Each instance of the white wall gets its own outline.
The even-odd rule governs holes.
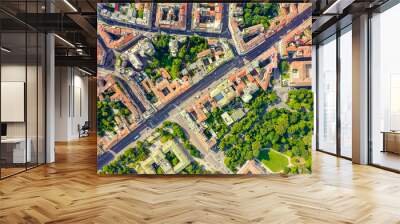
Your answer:
[[[44,135],[45,135],[44,127],[45,123],[44,116],[44,91],[43,86],[44,86],[42,69],[43,68],[29,65],[13,63],[14,64],[3,64],[1,67],[1,82],[22,82],[26,83],[26,107],[22,108],[24,114],[26,109],[27,120],[23,122],[7,122],[7,137],[12,138],[24,138],[26,134],[28,139],[30,139],[32,154],[32,161],[35,162],[38,157],[40,163],[44,163],[45,143]],[[1,108],[1,110],[10,110],[10,108]],[[8,111],[8,113],[12,113],[12,111]],[[1,97],[7,97],[6,95]]]
[[[85,121],[88,121],[88,78],[84,76],[84,74],[75,68],[69,67],[56,67],[55,98],[55,141],[70,141],[79,138],[78,125],[83,125]]]
[[[1,66],[1,82],[26,82],[25,78],[26,74],[26,68],[28,73],[27,102],[27,112],[28,128],[29,129],[32,128],[36,130],[36,122],[37,118],[36,111],[37,102],[36,93],[36,83],[37,81],[30,77],[33,73],[36,77],[36,67],[32,66],[25,67],[25,65],[13,64],[6,64]],[[25,137],[25,122],[8,122],[7,133],[9,137]],[[0,108],[3,110],[7,110],[7,108]],[[30,133],[28,129],[28,132],[28,138]],[[36,131],[34,135],[36,136]]]
[[[12,81],[25,82],[26,68],[24,63],[24,65],[12,64],[1,65],[1,81]],[[7,123],[7,137],[25,137],[25,123],[23,122],[10,122],[12,123]],[[8,108],[1,108],[1,110],[5,110]]]
[[[69,95],[68,97],[69,91],[70,77],[67,75],[69,71],[67,67],[56,67],[55,70],[55,141],[64,141],[68,139],[69,127],[68,123],[69,111],[69,103],[68,105]]]
[[[73,97],[74,101],[74,105],[71,124],[72,128],[71,132],[73,137],[79,137],[78,129],[77,128],[78,124],[83,125],[85,121],[88,121],[88,78],[86,77],[81,76],[81,72],[77,76],[75,72],[74,79],[74,84],[73,82],[74,88]]]

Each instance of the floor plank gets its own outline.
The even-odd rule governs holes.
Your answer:
[[[287,177],[276,176],[214,177],[144,177],[122,176],[102,177],[96,175],[96,139],[92,137],[66,144],[57,144],[56,163],[40,167],[0,181],[0,223],[400,223],[400,175],[368,166],[352,165],[350,161],[340,159],[321,153],[314,152],[314,171],[312,175]]]

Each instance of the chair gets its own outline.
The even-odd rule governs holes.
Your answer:
[[[90,128],[89,121],[85,121],[85,122],[82,126],[78,125],[79,138],[84,137],[90,136],[89,135],[89,130]]]

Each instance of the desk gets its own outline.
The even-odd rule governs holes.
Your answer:
[[[394,132],[390,131],[385,131],[387,132],[382,132],[383,134],[383,151],[381,152],[390,152],[398,154],[400,154],[400,132],[398,131]]]
[[[1,154],[2,158],[0,159],[4,159],[7,163],[19,164],[29,162],[31,162],[31,146],[32,142],[29,138],[25,141],[25,138],[4,138],[6,139],[1,139]],[[25,152],[25,143],[26,142],[28,143]]]

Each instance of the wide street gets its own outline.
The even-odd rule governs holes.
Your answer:
[[[241,68],[244,64],[244,58],[248,61],[254,60],[258,56],[273,45],[280,40],[282,36],[294,28],[298,26],[310,17],[312,8],[309,8],[293,19],[290,23],[274,34],[261,44],[246,54],[241,56],[237,56],[232,60],[224,64],[192,86],[186,91],[171,101],[162,108],[154,113],[134,130],[125,137],[117,142],[111,149],[98,157],[97,168],[100,169],[105,165],[112,161],[115,155],[122,151],[127,146],[136,140],[138,135],[148,127],[153,128],[161,123],[175,107],[174,105],[179,106],[181,103],[200,91],[205,89],[213,82],[221,78],[225,74],[234,68]],[[115,25],[126,26],[131,27],[136,29],[135,25],[122,23],[110,20],[102,17],[101,19],[106,22]],[[179,34],[181,32],[185,35],[191,35],[192,31],[174,31],[170,30],[171,33]],[[149,31],[149,28],[141,27],[141,30]],[[221,34],[216,36],[221,38]],[[223,15],[227,17],[227,13]],[[204,36],[209,36],[209,33]]]

